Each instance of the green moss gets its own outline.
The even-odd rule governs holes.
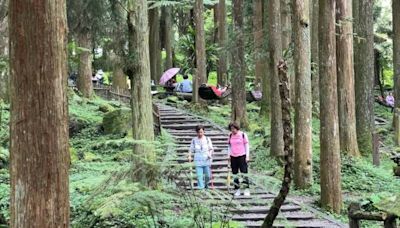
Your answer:
[[[99,111],[100,111],[104,113],[110,112],[115,110],[113,106],[107,103],[103,103],[105,104],[101,104],[99,107]]]
[[[128,131],[131,127],[132,118],[130,109],[126,108],[122,108],[106,113],[104,116],[102,124],[103,129],[106,134],[113,134],[126,135]]]
[[[95,154],[91,152],[87,152],[85,153],[84,154],[84,161],[91,162],[96,161],[100,161],[101,159]]]
[[[74,148],[70,147],[69,149],[70,155],[71,163],[74,163],[79,160],[78,154],[76,150]]]

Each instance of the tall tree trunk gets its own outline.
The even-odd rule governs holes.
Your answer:
[[[150,34],[149,38],[150,48],[150,59],[151,75],[151,79],[156,83],[158,83],[162,73],[161,70],[161,61],[162,63],[161,54],[160,32],[160,19],[159,10],[158,8],[154,8],[149,10],[149,16]]]
[[[399,119],[400,105],[400,17],[398,16],[398,12],[400,12],[400,1],[398,0],[393,0],[392,3],[392,8],[393,30],[394,34],[393,39],[393,59],[394,77],[395,85],[394,83],[395,99],[395,103],[396,111],[394,116],[394,120],[398,120]],[[395,141],[397,145],[400,145],[400,121],[394,121],[395,125],[396,140]]]
[[[321,205],[325,208],[334,212],[339,213],[342,205],[341,184],[341,172],[340,145],[338,127],[337,87],[336,56],[335,21],[335,0],[321,0],[319,6],[319,39],[320,83],[320,119],[321,123],[320,136],[320,175],[321,197]]]
[[[113,88],[118,90],[122,89],[123,90],[128,89],[127,78],[123,70],[123,62],[121,58],[122,57],[116,56],[115,57],[112,62],[113,62],[113,71],[112,86]]]
[[[66,76],[67,72],[66,43],[66,5],[64,0],[14,0],[9,3],[10,37],[11,98],[10,143],[11,166],[10,170],[11,180],[11,203],[10,207],[11,215],[10,223],[11,227],[42,227],[46,228],[59,227],[69,227],[69,182],[68,172],[70,160],[68,140],[68,114],[66,90],[67,86]]]
[[[213,7],[213,17],[214,27],[213,40],[216,45],[218,42],[218,30],[219,28],[218,23],[219,15],[218,17],[219,9],[219,4],[215,4]]]
[[[206,60],[205,43],[204,20],[203,15],[204,9],[203,0],[196,0],[194,9],[195,13],[195,25],[196,35],[195,39],[196,53],[196,72],[195,76],[192,80],[197,80],[196,86],[192,89],[196,90],[196,93],[193,93],[193,99],[194,103],[197,103],[199,99],[197,93],[199,85],[206,83],[207,78],[206,75]]]
[[[243,12],[244,4],[243,0],[233,0],[233,26],[234,36],[233,40],[235,48],[232,51],[233,66],[232,85],[232,108],[231,121],[235,122],[245,129],[248,125],[246,109],[246,97],[245,84],[246,78],[244,52],[244,36],[243,31],[244,27],[244,17]]]
[[[285,60],[288,66],[288,71],[290,87],[290,95],[291,99],[294,99],[295,95],[295,81],[296,83],[293,67],[294,63],[294,59],[293,59],[292,55],[289,55],[290,44],[292,40],[292,28],[291,11],[290,0],[281,0],[281,8],[280,6],[281,11],[282,41],[282,52],[287,54],[284,57]]]
[[[85,33],[83,32],[79,34],[78,35],[78,43],[81,48],[82,46],[81,54],[80,52],[79,72],[77,80],[77,85],[78,89],[82,94],[83,96],[87,98],[91,98],[93,94],[93,87],[91,77],[92,79],[92,73],[91,48],[91,39],[89,33]]]
[[[294,53],[296,84],[296,94],[298,95],[295,99],[295,146],[294,179],[296,187],[302,189],[308,188],[312,183],[312,105],[311,70],[310,36],[309,18],[309,0],[295,0],[294,3],[294,47]]]
[[[183,36],[183,35],[187,34],[187,31],[190,25],[191,16],[190,14],[190,10],[183,9],[179,9],[178,12],[178,18],[179,16],[178,24],[178,28],[179,36]]]
[[[5,11],[4,13],[0,12],[0,61],[4,61],[8,59],[8,46],[9,48],[8,42],[9,38],[8,37],[8,20]],[[7,66],[0,66],[0,100],[4,100],[7,104],[9,101],[9,70]],[[0,6],[6,8],[7,10],[8,6],[6,5],[1,5],[5,4],[9,1],[5,1],[1,4],[0,5]]]
[[[373,0],[366,0],[362,1],[353,1],[354,17],[354,32],[360,37],[355,37],[354,44],[355,85],[356,109],[356,125],[358,145],[361,153],[365,155],[372,154],[373,148],[373,141],[372,137],[374,129],[374,111],[373,107],[374,101],[373,91],[374,79],[374,55],[373,16]]]
[[[164,20],[165,25],[164,26],[164,31],[165,33],[163,37],[164,37],[164,42],[166,54],[165,67],[166,70],[173,67],[173,53],[172,49],[173,43],[173,38],[172,11],[172,7],[163,7],[162,10],[162,16]]]
[[[254,82],[256,90],[261,90],[262,88],[262,78],[264,77],[265,73],[264,59],[263,54],[264,56],[264,50],[263,46],[264,42],[263,23],[263,5],[262,0],[253,0],[253,25],[254,47],[255,70],[255,80]]]
[[[283,156],[283,138],[281,105],[281,101],[279,95],[279,85],[278,64],[281,59],[282,61],[282,51],[281,28],[280,5],[280,0],[269,0],[269,16],[268,14],[269,21],[269,44],[270,56],[269,67],[271,74],[270,82],[271,94],[271,150],[271,155],[276,156]]]
[[[336,5],[336,22],[339,26],[337,28],[337,32],[339,35],[336,40],[337,44],[337,53],[336,51],[337,59],[338,92],[339,125],[340,139],[340,144],[341,152],[355,157],[359,156],[356,129],[355,106],[354,81],[353,47],[353,38],[352,15],[352,0],[337,0]]]
[[[151,170],[148,165],[155,161],[155,153],[150,142],[154,141],[153,119],[152,110],[152,103],[150,83],[151,75],[150,71],[149,48],[149,37],[147,0],[128,0],[128,16],[127,20],[129,32],[128,31],[129,51],[135,58],[133,69],[130,74],[131,82],[131,99],[132,117],[133,139],[147,141],[147,143],[139,143],[135,144],[133,149],[134,157],[133,165],[134,169],[138,170],[134,176],[134,180],[138,180],[150,186],[155,186],[154,180],[149,179]],[[140,170],[144,165],[148,166]]]
[[[226,40],[227,36],[226,25],[226,4],[225,0],[219,0],[219,2],[218,7],[219,5],[218,14],[218,39],[219,49],[218,56],[219,54],[218,63],[218,84],[225,86],[227,83],[227,61]]]
[[[318,114],[319,112],[319,62],[318,35],[319,13],[319,0],[312,0],[312,11],[311,34],[311,46],[312,76],[312,87],[313,107],[313,111]]]
[[[263,49],[266,50],[264,56],[263,54],[264,70],[264,74],[262,78],[262,92],[263,94],[261,102],[260,116],[263,121],[267,121],[270,120],[271,110],[271,90],[270,81],[272,73],[271,74],[270,65],[268,59],[270,55],[269,48],[269,40],[270,36],[269,31],[269,22],[268,9],[269,5],[267,1],[263,1],[263,34],[264,38],[263,42]]]

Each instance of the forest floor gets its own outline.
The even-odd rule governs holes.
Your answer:
[[[71,129],[73,133],[70,138],[71,167],[70,172],[71,227],[108,227],[112,226],[123,227],[153,227],[168,224],[172,227],[196,227],[199,223],[208,224],[210,208],[185,195],[166,175],[160,175],[160,185],[156,190],[152,190],[140,184],[129,181],[130,162],[131,149],[134,142],[131,138],[131,130],[118,134],[105,134],[103,120],[107,113],[124,108],[123,104],[105,101],[101,99],[87,100],[81,98],[74,94],[70,94],[69,105],[70,122],[75,123],[76,129]],[[374,167],[371,163],[371,156],[357,159],[342,156],[342,185],[344,197],[344,209],[352,201],[357,200],[366,205],[371,205],[384,197],[398,192],[400,188],[400,180],[394,177],[392,171],[393,163],[389,158],[388,152],[398,150],[393,144],[393,134],[390,124],[391,116],[390,109],[377,105],[375,109],[377,115],[388,120],[388,124],[377,127],[381,140],[381,167]],[[260,176],[269,177],[266,188],[274,192],[279,189],[283,170],[276,160],[268,156],[269,138],[269,123],[261,124],[258,118],[258,106],[250,103],[247,107],[250,123],[248,132],[252,146],[251,152],[255,155],[250,167]],[[2,110],[2,119],[0,125],[0,224],[6,224],[9,219],[9,209],[10,179],[8,171],[9,159],[8,145],[9,133],[8,129],[9,113],[9,106]],[[320,191],[319,182],[319,119],[313,118],[313,174],[314,182],[311,188],[305,191],[292,190],[291,197],[320,210],[318,203]],[[164,101],[177,107],[188,110],[207,118],[222,126],[226,126],[230,119],[230,106],[224,105],[209,105],[208,110],[194,111],[188,103],[171,97]],[[169,162],[164,160],[166,151],[174,147],[174,142],[167,133],[157,138],[156,149],[159,159],[160,174],[169,174]],[[346,209],[339,215],[331,215],[347,224]],[[376,223],[364,223],[363,227],[382,227]],[[240,227],[239,223],[231,223],[230,227]],[[222,219],[223,215],[215,215],[214,220]],[[220,227],[217,222],[212,227]]]

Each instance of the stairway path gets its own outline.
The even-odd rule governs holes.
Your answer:
[[[211,139],[215,148],[214,158],[212,163],[213,183],[214,188],[206,194],[202,200],[206,201],[217,207],[227,207],[227,212],[232,220],[241,222],[247,227],[260,227],[264,218],[268,212],[275,194],[267,191],[260,187],[251,186],[250,190],[252,194],[250,197],[243,196],[237,197],[233,197],[233,186],[227,186],[227,179],[229,171],[228,166],[228,158],[224,150],[227,149],[228,131],[213,123],[208,120],[164,104],[157,104],[159,109],[161,126],[173,136],[177,145],[175,162],[182,164],[188,163],[187,156],[188,149],[192,138],[196,136],[195,127],[199,124],[205,125],[205,135]],[[282,207],[277,219],[274,224],[274,227],[347,227],[340,223],[318,211],[307,206],[292,200],[288,199]],[[187,182],[190,175],[182,175],[178,177]],[[196,186],[196,179],[192,176],[194,185]],[[185,187],[190,190],[190,186]]]

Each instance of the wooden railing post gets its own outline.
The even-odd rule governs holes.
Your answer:
[[[396,221],[397,217],[393,215],[388,215],[388,216],[384,221],[384,228],[397,228],[397,226]]]
[[[354,212],[358,211],[362,208],[361,207],[359,203],[350,203],[350,204],[348,208],[349,226],[349,228],[360,228],[360,223],[359,219],[354,218],[353,216]]]

